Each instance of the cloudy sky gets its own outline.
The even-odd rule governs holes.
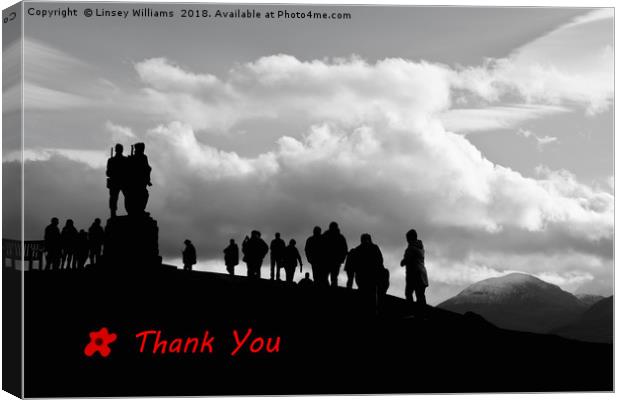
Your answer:
[[[392,276],[390,292],[402,296],[405,276],[398,264],[405,247],[404,233],[413,226],[425,242],[430,283],[428,299],[434,305],[477,281],[515,271],[530,273],[572,292],[611,294],[613,270],[613,9],[347,7],[320,6],[313,9],[351,12],[352,20],[345,21],[149,20],[109,18],[25,19],[25,238],[38,239],[51,216],[74,219],[79,227],[86,228],[95,217],[108,217],[104,167],[112,144],[145,141],[154,176],[148,209],[160,224],[160,248],[166,260],[178,260],[186,237],[196,243],[201,268],[223,272],[222,250],[231,236],[240,241],[249,230],[258,228],[269,241],[276,230],[302,244],[315,226],[337,221],[351,246],[358,245],[360,233],[368,232],[382,249]],[[3,159],[4,169],[15,168],[16,152],[5,144]],[[157,9],[179,11],[180,5],[159,5]],[[288,10],[308,10],[307,6],[288,6]],[[18,50],[9,44],[4,58]],[[116,9],[131,9],[131,5],[111,4]],[[5,117],[18,109],[5,106]],[[264,11],[279,7],[252,7]],[[214,13],[218,6],[204,6]]]

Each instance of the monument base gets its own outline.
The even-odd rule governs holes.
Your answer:
[[[122,268],[122,267],[134,269],[154,267],[161,265],[161,257],[159,256],[158,239],[158,228],[157,221],[152,218],[148,212],[140,215],[132,215],[118,216],[108,219],[105,229],[105,234],[103,258],[103,262],[106,268]]]

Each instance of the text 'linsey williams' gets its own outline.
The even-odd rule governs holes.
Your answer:
[[[212,354],[215,350],[216,344],[215,337],[210,335],[209,331],[205,330],[203,337],[188,337],[164,338],[160,330],[146,330],[134,335],[139,343],[139,353],[166,354],[186,354],[207,353]],[[234,347],[230,355],[235,356],[243,352],[252,353],[280,353],[281,336],[267,337],[253,335],[253,330],[250,328],[244,331],[232,330],[232,336]]]
[[[174,12],[171,10],[156,10],[149,8],[138,8],[130,10],[95,8],[94,11],[94,15],[98,17],[113,17],[128,18],[129,16],[136,17],[164,17],[169,18],[174,17]]]

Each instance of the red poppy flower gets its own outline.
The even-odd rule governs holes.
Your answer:
[[[106,327],[96,331],[89,333],[91,341],[86,346],[84,352],[89,358],[94,355],[98,351],[101,356],[106,357],[110,354],[111,350],[108,345],[117,340],[117,335],[114,333],[109,333]]]

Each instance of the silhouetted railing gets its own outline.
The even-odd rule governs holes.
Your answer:
[[[21,261],[22,257],[22,242],[18,240],[8,239],[2,239],[2,259],[3,268],[8,267],[15,269],[17,269],[17,261]],[[41,240],[37,241],[23,241],[24,257],[24,265],[28,266],[27,270],[32,270],[35,260],[38,264],[38,269],[41,270],[43,266],[43,253],[45,252],[44,241]]]

